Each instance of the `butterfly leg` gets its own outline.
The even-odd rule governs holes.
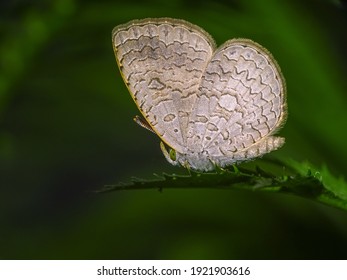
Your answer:
[[[132,119],[138,124],[138,125],[150,131],[155,134],[156,134],[156,133],[149,124],[146,120],[137,115]]]

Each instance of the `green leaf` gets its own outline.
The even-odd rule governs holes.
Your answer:
[[[165,174],[155,175],[155,179],[146,179],[132,178],[131,182],[105,186],[98,192],[106,192],[124,190],[130,190],[157,189],[161,191],[171,188],[203,188],[226,189],[236,189],[252,191],[262,191],[278,193],[285,193],[300,196],[335,207],[347,210],[347,185],[343,178],[335,178],[328,170],[326,166],[319,170],[307,162],[300,163],[289,159],[285,162],[277,161],[259,160],[257,161],[244,164],[240,167],[232,166],[227,169],[222,169],[212,173],[196,173],[192,172],[188,175]]]

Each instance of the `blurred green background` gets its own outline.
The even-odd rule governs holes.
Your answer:
[[[347,213],[303,199],[285,195],[223,190],[173,189],[116,192],[103,194],[90,193],[104,185],[130,180],[131,176],[150,178],[153,173],[168,172],[186,174],[185,170],[170,166],[161,154],[158,138],[135,124],[132,119],[138,112],[122,80],[114,58],[111,41],[111,32],[114,26],[136,18],[155,17],[182,18],[202,27],[216,39],[218,45],[231,38],[240,37],[253,39],[271,51],[279,63],[287,82],[289,115],[287,123],[280,133],[287,141],[284,147],[271,155],[280,158],[291,158],[298,161],[307,160],[319,167],[325,164],[336,177],[346,175],[347,139],[347,7],[346,2],[335,0],[278,1],[274,0],[160,1],[129,0],[125,1],[78,1],[70,0],[36,1],[1,1],[0,8],[0,259],[291,259],[347,259]]]

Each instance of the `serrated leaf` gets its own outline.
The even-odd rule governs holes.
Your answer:
[[[104,187],[98,192],[105,192],[125,190],[157,189],[161,191],[167,189],[190,188],[238,189],[256,191],[262,191],[293,194],[333,206],[347,210],[347,186],[344,178],[334,178],[325,166],[320,171],[307,162],[300,163],[292,160],[287,160],[286,163],[278,161],[272,161],[272,167],[268,170],[266,166],[270,161],[259,160],[255,166],[250,165],[236,166],[210,173],[196,173],[192,172],[188,175],[180,175],[163,173],[159,175],[155,174],[156,179],[142,179],[135,177],[132,178],[130,183],[121,183]],[[282,170],[282,174],[274,174],[274,166]]]

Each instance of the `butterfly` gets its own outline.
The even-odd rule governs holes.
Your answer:
[[[281,147],[285,143],[285,138],[273,135],[284,125],[287,115],[286,90],[285,81],[278,64],[269,51],[260,45],[248,39],[232,39],[217,47],[213,38],[201,28],[184,20],[165,18],[154,18],[131,21],[115,27],[112,32],[113,47],[117,63],[124,81],[131,95],[144,118],[134,117],[137,123],[160,136],[162,152],[169,163],[201,172],[213,170],[218,167],[222,168],[240,162],[256,158]]]

